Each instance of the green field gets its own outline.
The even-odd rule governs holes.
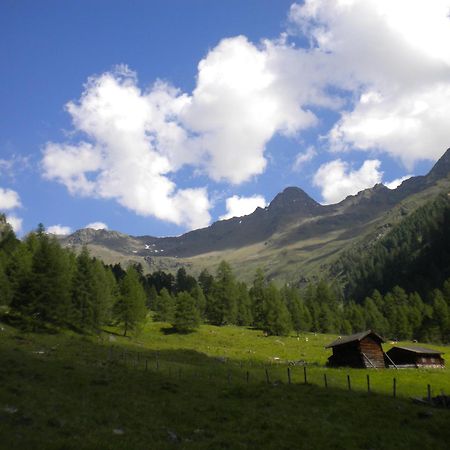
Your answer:
[[[1,323],[0,340],[0,449],[318,449],[415,449],[446,449],[450,440],[450,411],[415,405],[409,397],[426,396],[427,383],[432,386],[433,394],[450,391],[450,370],[370,370],[330,369],[323,366],[331,351],[323,349],[335,336],[309,333],[290,337],[264,337],[261,332],[237,327],[202,326],[198,332],[185,335],[172,334],[166,324],[149,322],[137,338],[122,338],[113,328],[97,336],[82,336],[65,331],[55,334],[26,334]],[[392,379],[397,379],[397,398],[392,398]],[[366,374],[370,375],[372,392],[367,394]],[[348,391],[346,375],[350,375],[352,391]],[[450,355],[449,348],[443,348],[447,362]],[[304,367],[306,367],[308,384],[304,384]],[[324,387],[324,374],[327,374],[328,388]],[[288,384],[288,366],[292,384]]]

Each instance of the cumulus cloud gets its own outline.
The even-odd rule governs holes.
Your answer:
[[[47,228],[47,232],[48,234],[61,235],[67,235],[71,233],[72,232],[71,228],[67,226],[63,226],[59,224],[55,225],[54,225]]]
[[[349,195],[352,195],[366,188],[372,187],[376,184],[381,182],[383,174],[380,170],[381,161],[377,160],[366,160],[359,169],[353,169],[348,162],[337,159],[320,166],[314,177],[313,181],[314,185],[320,188],[325,203],[330,204],[339,202]]]
[[[139,89],[135,75],[122,66],[112,73],[107,73],[89,80],[79,102],[68,102],[67,107],[76,130],[85,134],[87,140],[76,143],[48,143],[45,147],[42,161],[43,173],[46,178],[58,181],[65,185],[72,194],[117,200],[121,205],[143,216],[152,216],[191,228],[207,225],[210,221],[208,196],[205,188],[178,189],[169,174],[191,159],[188,147],[183,147],[186,132],[177,124],[174,118],[186,102],[185,96],[166,84],[158,82],[148,91],[143,92]]]
[[[86,225],[85,228],[88,228],[96,230],[107,230],[108,228],[107,224],[106,224],[102,222],[93,222]]]
[[[9,210],[17,208],[21,206],[20,198],[19,194],[15,191],[10,189],[6,189],[0,188],[0,210]]]
[[[314,147],[310,146],[305,152],[301,152],[296,155],[293,166],[292,165],[292,170],[297,172],[301,170],[301,169],[304,165],[305,164],[313,159],[317,154],[317,152]]]
[[[395,189],[403,183],[403,181],[404,181],[412,177],[414,175],[407,175],[400,178],[392,180],[394,181],[389,182],[385,182],[383,183],[387,188],[391,189]]]
[[[184,188],[178,185],[177,176],[180,170],[187,167],[190,173],[207,175],[211,180],[237,185],[263,173],[267,167],[266,146],[275,135],[293,137],[321,122],[314,112],[324,109],[339,112],[339,118],[326,135],[333,151],[357,150],[386,152],[411,168],[417,160],[436,160],[448,145],[448,118],[450,114],[450,18],[450,0],[348,0],[331,2],[327,0],[307,0],[301,4],[292,4],[289,14],[291,36],[283,33],[279,39],[251,43],[244,35],[223,39],[205,55],[198,65],[195,89],[185,93],[161,79],[145,89],[140,87],[135,73],[124,66],[89,79],[79,100],[67,103],[66,108],[72,119],[76,139],[58,143],[48,142],[43,150],[42,169],[45,178],[64,184],[71,194],[113,200],[140,215],[153,217],[189,228],[197,228],[209,224],[211,203],[206,186]],[[367,170],[374,180],[380,177],[372,159],[356,172],[339,160],[330,162],[329,168],[340,168],[346,177],[335,195],[325,189],[324,200],[336,199],[364,184],[358,177],[359,170]],[[297,170],[314,156],[314,148],[296,156],[293,169]],[[296,47],[292,40],[292,29],[310,41],[309,48]]]
[[[219,220],[229,219],[233,217],[239,217],[250,214],[258,207],[264,208],[267,204],[267,203],[264,197],[260,195],[256,195],[249,197],[243,197],[235,195],[226,199],[226,214],[222,215]]]
[[[328,76],[327,83],[349,91],[356,98],[330,132],[330,142],[335,150],[357,149],[362,150],[382,150],[401,160],[410,169],[417,160],[425,159],[436,160],[448,145],[448,119],[450,112],[450,53],[447,46],[450,41],[450,0],[436,0],[432,2],[424,0],[351,0],[332,2],[325,0],[306,0],[303,5],[295,4],[290,9],[290,19],[310,40],[313,51],[325,58],[323,67]]]

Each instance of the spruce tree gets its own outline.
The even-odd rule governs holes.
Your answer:
[[[118,322],[123,327],[124,333],[125,337],[129,331],[137,331],[145,321],[147,311],[145,304],[146,300],[145,293],[141,284],[139,281],[139,275],[133,267],[129,267],[126,274],[120,283],[120,296],[119,300],[116,304],[115,311],[115,315]]]
[[[174,320],[175,308],[175,301],[166,288],[163,288],[158,296],[155,301],[154,305],[154,309],[155,313],[153,319],[154,321],[161,322],[171,322]]]
[[[263,329],[269,334],[278,335],[288,335],[292,328],[291,318],[288,310],[277,288],[273,283],[270,283],[265,289],[264,295],[265,303],[265,317]]]
[[[197,283],[191,291],[190,290],[190,295],[194,298],[195,302],[196,308],[198,311],[202,320],[205,318],[206,310],[206,298],[201,288]]]
[[[189,332],[194,330],[199,327],[200,323],[200,316],[199,312],[196,307],[196,301],[188,292],[182,292],[177,295],[175,300],[176,302],[175,316],[172,325],[178,332],[183,333]]]
[[[249,293],[246,284],[241,282],[237,284],[237,321],[237,325],[242,326],[247,326],[251,324],[253,320],[252,317],[251,301]]]
[[[70,288],[72,277],[72,270],[70,258],[67,252],[61,248],[55,238],[50,238],[43,230],[42,226],[40,226],[37,235],[37,244],[36,249],[32,257],[32,263],[31,272],[29,280],[28,299],[28,304],[29,312],[35,320],[42,322],[48,322],[58,324],[66,323],[70,320],[71,312],[71,295]]]
[[[235,324],[237,317],[237,287],[235,279],[230,266],[226,261],[221,261],[217,270],[211,297],[212,301],[210,305],[210,315],[212,319],[212,323],[216,325],[231,324]]]
[[[266,310],[264,298],[265,284],[265,279],[263,270],[260,268],[258,268],[255,274],[252,286],[249,293],[251,298],[252,304],[253,325],[257,328],[263,328],[265,322]]]

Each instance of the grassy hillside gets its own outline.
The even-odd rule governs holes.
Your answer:
[[[199,332],[186,335],[171,334],[162,323],[148,323],[139,337],[130,339],[116,335],[112,329],[102,335],[81,337],[68,332],[52,335],[22,333],[6,325],[0,325],[0,448],[11,449],[149,449],[329,449],[446,448],[450,437],[448,423],[450,412],[414,405],[407,397],[425,395],[427,383],[431,384],[435,393],[450,390],[449,370],[380,370],[376,371],[332,369],[323,367],[329,352],[322,347],[335,336],[307,334],[282,338],[262,336],[261,332],[235,327],[202,326]],[[292,384],[288,385],[287,370],[288,362],[307,362],[308,384],[304,384],[303,365],[291,365]],[[391,398],[392,377],[397,377],[398,399]],[[369,372],[373,393],[366,394],[366,376]],[[347,390],[347,373],[351,376],[353,392]],[[329,388],[324,387],[323,376],[326,372]],[[447,362],[450,355],[449,349],[445,347]],[[266,369],[270,383],[266,379]]]

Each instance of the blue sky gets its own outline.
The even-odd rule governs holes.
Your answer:
[[[136,235],[171,235],[201,227],[221,218],[250,213],[257,206],[263,206],[287,186],[299,186],[318,201],[331,204],[378,182],[397,184],[405,176],[425,174],[450,144],[450,56],[448,50],[450,0],[405,0],[287,1],[111,1],[4,1],[0,6],[0,206],[20,235],[29,231],[42,221],[51,231],[66,233],[93,224]]]

